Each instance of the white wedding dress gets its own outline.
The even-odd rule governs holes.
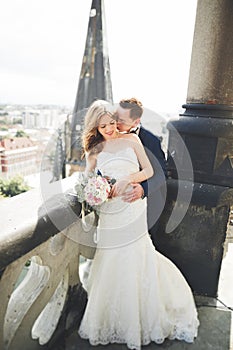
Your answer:
[[[146,215],[146,199],[140,199],[130,204],[122,201],[119,196],[106,202],[101,206],[97,236],[98,240],[96,253],[92,263],[86,287],[88,295],[88,303],[79,330],[79,335],[83,338],[88,339],[91,345],[114,343],[124,343],[131,349],[141,349],[141,345],[148,345],[151,341],[160,344],[167,338],[183,340],[187,342],[192,342],[196,336],[199,323],[192,293],[190,288],[180,271],[170,260],[155,250],[148,233]],[[139,167],[133,148],[129,147],[114,154],[107,152],[102,152],[98,155],[97,166],[101,173],[117,179],[124,175],[138,171]]]

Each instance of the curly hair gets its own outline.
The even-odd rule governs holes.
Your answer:
[[[103,147],[103,143],[104,139],[102,135],[99,133],[98,128],[99,121],[102,116],[106,114],[109,115],[112,119],[116,120],[114,112],[114,107],[108,102],[104,100],[95,100],[90,106],[86,114],[84,124],[84,129],[82,137],[84,152],[97,153],[101,151]]]
[[[135,120],[142,117],[143,111],[143,106],[141,102],[137,99],[133,97],[129,99],[122,99],[119,103],[120,106],[125,109],[129,109],[130,111],[130,115],[131,119]]]

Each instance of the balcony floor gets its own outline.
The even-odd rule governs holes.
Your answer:
[[[188,344],[182,341],[171,341],[167,340],[162,344],[158,345],[154,343],[142,347],[142,350],[170,349],[175,350],[227,350],[231,349],[230,344],[230,333],[232,312],[228,311],[224,311],[211,306],[198,307],[199,318],[200,322],[199,333],[197,338],[194,343]],[[128,350],[125,344],[111,344],[103,346],[102,345],[96,346],[91,346],[88,341],[80,338],[76,331],[66,340],[66,345],[65,350],[91,350],[95,349],[102,350]]]

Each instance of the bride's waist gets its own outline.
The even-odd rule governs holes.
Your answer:
[[[114,178],[115,180],[119,180],[136,172],[137,172],[137,169],[134,170],[136,171],[132,171],[132,169],[128,171],[126,170],[128,169],[123,169],[121,170],[116,171],[118,172],[113,172],[106,170],[107,171],[103,171],[103,176],[107,177],[108,178]]]
[[[145,202],[141,199],[143,198],[140,198],[132,202],[127,202],[125,201],[123,196],[121,194],[120,196],[116,195],[118,196],[108,198],[102,205],[111,205],[117,203],[118,205],[118,203],[122,206],[129,206],[139,202]],[[130,184],[125,191],[125,193],[130,192],[133,187]]]

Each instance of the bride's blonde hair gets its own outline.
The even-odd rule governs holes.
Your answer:
[[[103,147],[103,143],[104,139],[102,135],[99,133],[98,128],[100,118],[105,114],[109,115],[112,119],[116,120],[116,116],[114,112],[114,108],[112,104],[104,100],[97,100],[92,103],[87,111],[84,122],[84,129],[82,137],[84,152],[99,153]]]

